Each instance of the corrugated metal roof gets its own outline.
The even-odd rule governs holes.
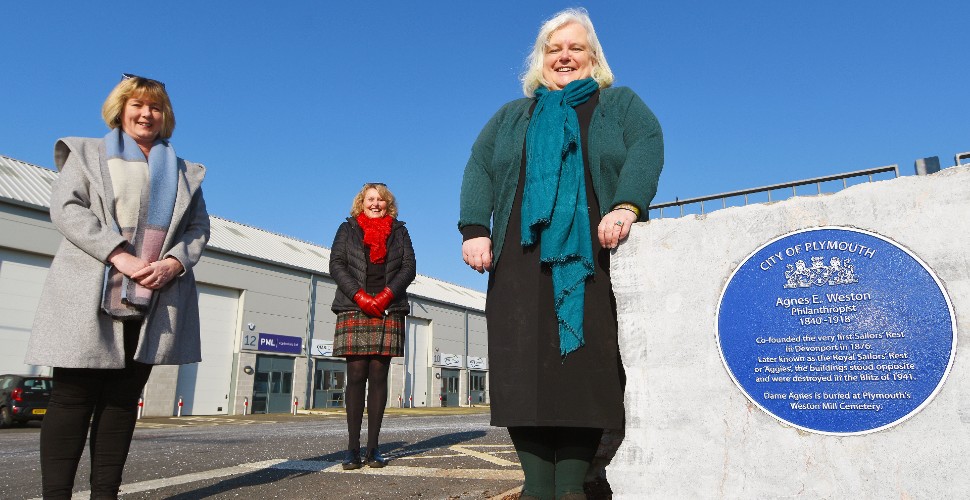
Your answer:
[[[51,191],[51,184],[58,174],[51,170],[0,155],[0,193],[7,198],[26,205],[43,208],[49,208],[49,202]]]
[[[226,251],[234,254],[252,257],[318,273],[328,274],[330,251],[322,247],[296,239],[218,217],[210,215],[211,234],[208,247]]]
[[[225,219],[210,214],[211,234],[207,247],[225,252],[321,274],[328,275],[330,250],[318,245]],[[0,198],[43,209],[49,209],[51,182],[58,176],[57,172],[0,155]],[[408,294],[432,300],[456,305],[483,312],[485,304],[485,293],[463,287],[427,276],[419,275],[408,288]]]

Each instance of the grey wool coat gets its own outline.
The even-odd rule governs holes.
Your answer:
[[[73,368],[124,368],[123,323],[102,312],[101,300],[108,255],[126,241],[117,230],[113,212],[114,202],[108,173],[101,168],[102,140],[90,138],[63,138],[55,144],[55,165],[61,173],[52,186],[50,218],[64,237],[51,265],[36,313],[25,360],[29,364]],[[205,167],[179,159],[178,186],[172,222],[164,242],[160,259],[174,257],[184,266],[184,272],[155,292],[142,324],[134,360],[148,364],[183,364],[201,361],[199,310],[193,267],[199,260],[209,236],[209,220],[201,190]]]

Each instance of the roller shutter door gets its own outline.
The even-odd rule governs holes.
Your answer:
[[[239,294],[237,290],[201,284],[198,284],[200,311],[202,362],[180,366],[176,391],[176,403],[179,396],[183,399],[182,415],[206,415],[229,414],[229,398],[234,347],[237,329]]]
[[[50,375],[50,368],[23,364],[31,327],[40,296],[52,259],[48,257],[5,249],[0,249],[0,373],[33,374]]]
[[[430,320],[408,316],[405,355],[405,388],[403,397],[406,402],[416,407],[432,406],[428,391],[431,386],[429,376],[431,361],[431,333]],[[436,394],[430,396],[436,398]]]

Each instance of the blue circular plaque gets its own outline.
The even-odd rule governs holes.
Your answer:
[[[876,233],[841,227],[825,227],[794,232],[770,241],[746,258],[727,282],[717,309],[716,329],[722,357],[731,377],[751,401],[774,417],[795,427],[823,434],[850,435],[877,431],[901,422],[923,409],[940,389],[951,366],[956,345],[955,318],[950,300],[936,275],[913,253]]]

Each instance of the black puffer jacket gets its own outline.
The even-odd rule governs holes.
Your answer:
[[[354,218],[348,218],[338,229],[331,250],[329,269],[330,274],[337,284],[337,290],[331,307],[335,313],[343,311],[360,310],[353,298],[357,291],[365,287],[367,275],[367,254],[363,239],[363,230]],[[403,221],[394,220],[387,244],[386,271],[386,285],[392,292],[394,297],[387,310],[393,312],[411,312],[406,290],[416,275],[416,261],[410,237]]]

